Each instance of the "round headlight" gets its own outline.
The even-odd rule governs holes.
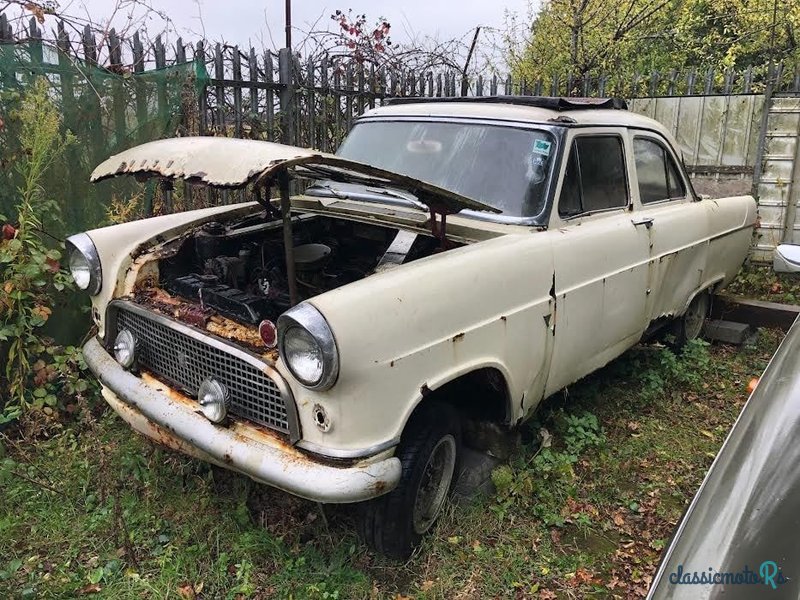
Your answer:
[[[115,340],[113,349],[116,360],[124,368],[129,368],[134,364],[136,357],[136,338],[132,332],[126,329],[121,329]]]
[[[323,373],[323,360],[322,351],[318,343],[308,331],[300,327],[296,326],[288,329],[285,335],[283,347],[286,361],[296,378],[306,385],[314,385],[318,383]]]
[[[198,390],[198,402],[201,408],[201,412],[211,421],[215,423],[219,423],[223,421],[227,414],[229,399],[229,394],[227,388],[221,383],[214,379],[206,379],[201,384]]]
[[[311,304],[304,302],[292,308],[279,317],[277,324],[278,334],[278,347],[281,358],[295,378],[306,387],[316,390],[325,390],[334,385],[338,376],[339,368],[338,349],[331,329],[322,314]]]
[[[91,280],[91,270],[87,258],[77,250],[73,250],[69,256],[69,266],[71,274],[78,288],[85,290],[89,287]]]
[[[85,290],[91,295],[95,295],[100,291],[102,283],[101,267],[98,253],[90,237],[85,232],[69,237],[66,241],[68,252],[68,261],[71,274],[78,288]]]

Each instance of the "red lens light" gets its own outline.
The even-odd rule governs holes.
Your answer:
[[[266,347],[273,350],[277,345],[277,329],[274,323],[268,320],[263,320],[259,325],[259,334]]]

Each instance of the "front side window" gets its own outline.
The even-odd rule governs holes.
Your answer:
[[[634,141],[634,154],[640,199],[643,204],[671,199],[682,198],[686,197],[686,190],[672,158],[663,145],[651,139],[636,137]]]
[[[607,209],[628,206],[628,200],[624,154],[621,138],[617,136],[582,136],[575,138],[570,151],[559,201],[559,213],[563,218]]]
[[[398,121],[367,121],[356,125],[337,151],[337,155],[421,180],[501,209],[504,215],[515,217],[532,217],[541,214],[544,208],[551,167],[556,155],[556,145],[553,135],[545,130],[467,123]]]

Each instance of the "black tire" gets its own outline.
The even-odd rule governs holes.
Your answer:
[[[360,535],[365,542],[377,552],[393,559],[406,560],[419,544],[424,534],[432,528],[457,476],[461,445],[461,430],[459,416],[451,406],[435,403],[420,408],[412,417],[404,432],[396,453],[402,464],[401,478],[396,488],[389,493],[361,505],[358,522]],[[438,503],[439,490],[443,489],[444,496],[435,511],[422,511],[417,505],[419,499],[424,506],[428,494],[420,495],[424,475],[436,472],[436,468],[428,469],[430,459],[436,458],[435,462],[450,462],[449,454],[451,447],[454,454],[452,470],[448,475],[444,466],[440,485],[427,480],[438,488],[431,504]],[[442,453],[447,455],[439,459]]]
[[[705,322],[710,310],[710,295],[706,292],[700,292],[691,301],[686,311],[682,316],[675,320],[672,330],[674,340],[672,344],[675,348],[681,348],[688,342],[702,336]]]

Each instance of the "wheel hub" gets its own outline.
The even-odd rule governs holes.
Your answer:
[[[420,535],[425,533],[434,523],[446,499],[455,468],[456,456],[456,445],[455,438],[448,434],[439,440],[431,452],[426,465],[417,491],[413,513],[413,524],[415,532]]]

